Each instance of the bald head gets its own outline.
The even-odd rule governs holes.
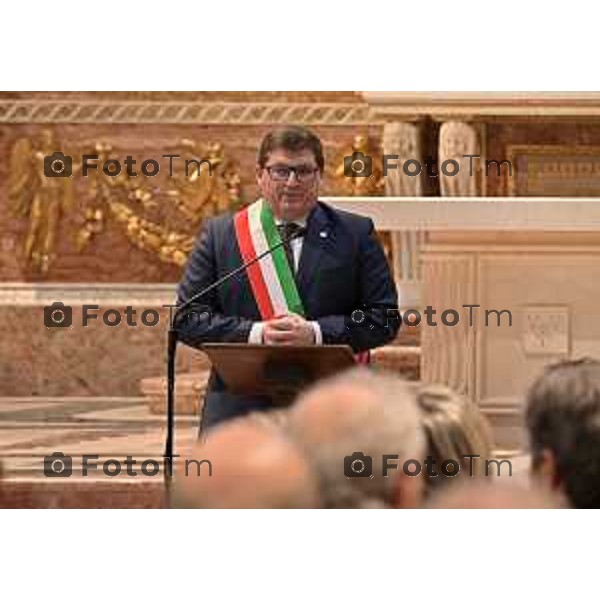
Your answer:
[[[196,445],[190,458],[197,461],[209,460],[212,466],[212,477],[205,469],[198,478],[195,463],[190,464],[187,477],[180,476],[176,479],[175,504],[179,507],[208,508],[314,508],[319,506],[319,500],[316,479],[300,449],[289,440],[275,424],[248,419],[239,419],[214,429],[204,441]]]
[[[301,431],[303,442],[310,445],[335,442],[362,429],[366,420],[381,421],[384,416],[385,407],[379,398],[360,381],[354,380],[346,381],[342,378],[322,387],[317,387],[300,399],[292,411],[292,419],[295,429]]]
[[[409,393],[410,384],[394,376],[357,368],[320,383],[300,397],[291,409],[289,423],[290,432],[302,445],[314,464],[320,477],[321,491],[326,504],[333,507],[394,506],[398,490],[397,486],[405,460],[421,458],[424,443],[414,394]],[[371,459],[372,472],[361,471],[365,476],[348,475],[348,458],[358,452]],[[415,504],[421,482],[413,477],[411,497],[405,487],[401,503],[406,506]],[[382,476],[383,455],[397,455],[397,470],[389,470],[389,477]]]
[[[533,509],[566,508],[564,504],[559,497],[537,486],[512,483],[506,484],[473,481],[465,484],[458,484],[446,488],[434,495],[426,508],[449,509]]]

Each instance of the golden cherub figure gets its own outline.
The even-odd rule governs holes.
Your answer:
[[[37,141],[33,142],[28,138],[21,138],[13,146],[10,159],[9,196],[14,215],[29,219],[29,226],[24,245],[25,261],[34,269],[46,273],[54,258],[55,245],[60,222],[64,211],[72,207],[72,172],[74,167],[70,156],[60,159],[57,154],[59,150],[53,131],[49,129],[43,129]]]
[[[381,167],[381,157],[379,153],[375,154],[367,135],[355,135],[351,147],[345,152],[343,157],[333,174],[334,181],[338,192],[346,196],[371,196],[380,194],[383,190],[384,184]]]

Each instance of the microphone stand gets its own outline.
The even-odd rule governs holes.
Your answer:
[[[293,240],[302,237],[306,234],[306,226],[297,231],[255,257],[247,261],[197,293],[181,304],[176,306],[169,327],[167,335],[167,428],[164,458],[169,467],[164,469],[164,477],[167,506],[170,506],[172,477],[173,471],[174,425],[175,390],[175,361],[178,338],[178,332],[176,328],[177,317],[197,300],[208,294],[222,285],[280,247],[289,243]]]

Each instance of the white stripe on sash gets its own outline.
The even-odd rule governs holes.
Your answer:
[[[265,281],[275,314],[276,315],[289,313],[289,309],[285,297],[275,266],[272,255],[270,254],[257,261]],[[250,233],[256,254],[257,256],[270,248],[263,230],[261,218],[262,204],[264,200],[254,202],[254,203],[248,207],[248,216]]]

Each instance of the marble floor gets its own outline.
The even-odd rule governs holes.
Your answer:
[[[13,397],[0,399],[0,462],[2,466],[2,477],[0,481],[0,507],[55,506],[83,507],[90,506],[149,507],[162,505],[164,461],[165,416],[150,414],[146,398],[92,397]],[[198,417],[178,417],[176,421],[175,454],[185,454],[197,437]],[[98,466],[82,473],[83,455],[92,455],[87,462]],[[128,457],[135,462],[125,464]]]

